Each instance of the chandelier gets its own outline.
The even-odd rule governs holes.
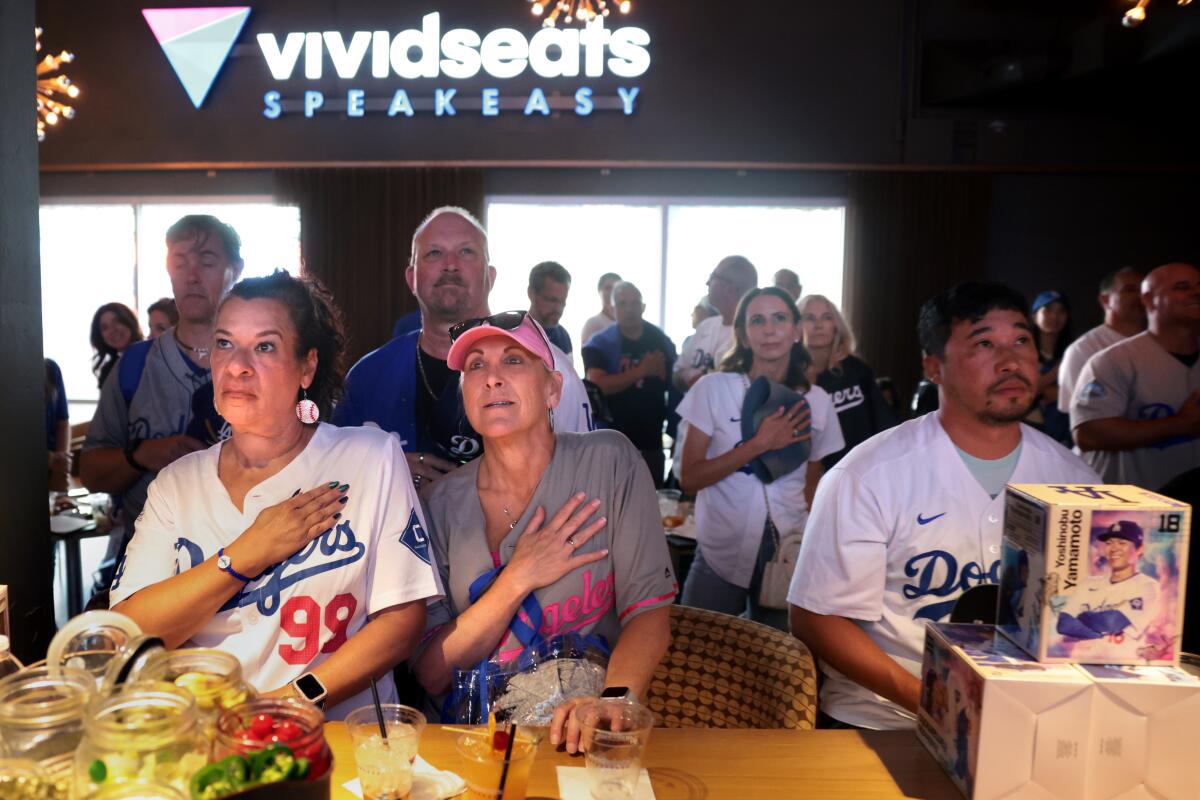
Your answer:
[[[531,13],[536,16],[544,16],[543,27],[555,27],[561,14],[564,23],[569,24],[576,21],[585,24],[590,23],[598,17],[609,17],[610,9],[607,0],[527,0],[531,5]],[[622,14],[628,14],[633,6],[631,0],[618,0],[617,7]]]
[[[1149,4],[1151,0],[1137,0],[1136,5],[1126,11],[1122,19],[1122,23],[1125,27],[1130,28],[1136,27],[1146,20],[1146,8]],[[1191,4],[1193,0],[1176,0],[1178,6],[1186,6]]]
[[[53,75],[63,64],[73,62],[74,54],[63,50],[56,56],[48,54],[37,63],[36,71],[37,81],[37,92],[36,96],[38,116],[37,123],[37,137],[39,142],[44,141],[47,126],[54,126],[62,119],[72,119],[75,114],[74,108],[60,101],[66,98],[76,98],[81,90],[64,74]],[[40,39],[43,29],[35,27],[35,52],[39,52],[43,49]]]

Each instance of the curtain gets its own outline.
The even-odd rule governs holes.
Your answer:
[[[460,169],[349,168],[285,170],[276,172],[276,197],[300,207],[302,255],[305,273],[318,278],[331,291],[344,317],[348,341],[345,368],[349,368],[363,355],[389,340],[395,319],[418,308],[404,277],[414,230],[432,209],[446,205],[461,206],[482,219],[484,202],[484,182],[482,170]]]
[[[960,282],[984,277],[992,179],[988,175],[957,173],[905,173],[871,172],[848,175],[846,234],[845,313],[858,341],[858,353],[879,375],[892,377],[900,400],[906,404],[922,374],[916,328],[919,307],[929,298]]]

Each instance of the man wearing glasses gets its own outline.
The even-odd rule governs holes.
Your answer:
[[[684,351],[674,364],[673,379],[678,389],[685,392],[702,376],[713,369],[733,343],[733,322],[738,302],[747,291],[757,286],[757,271],[753,264],[743,256],[733,255],[722,258],[707,280],[710,303],[721,313],[701,322]]]
[[[463,322],[489,316],[488,298],[497,274],[489,259],[486,230],[468,211],[453,206],[435,209],[416,230],[405,278],[419,304],[423,326],[391,341],[365,356],[348,372],[343,399],[334,410],[333,423],[341,426],[372,425],[398,435],[418,489],[482,453],[482,440],[472,428],[464,413],[457,375],[445,362],[451,343],[450,328]],[[551,344],[556,370],[564,374],[563,398],[552,416],[557,432],[587,432],[590,428],[590,411],[586,391],[566,355]]]

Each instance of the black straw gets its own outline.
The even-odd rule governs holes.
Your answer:
[[[503,800],[504,791],[512,753],[517,731],[517,725],[514,724],[509,727],[509,736],[505,753],[505,758],[500,779],[498,790],[498,800]]]
[[[388,739],[387,731],[383,716],[379,694],[377,688],[375,679],[372,676],[371,683],[371,691],[375,710],[381,736],[384,741]]]

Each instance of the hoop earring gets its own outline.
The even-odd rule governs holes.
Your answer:
[[[548,407],[547,412],[548,416],[548,420],[551,431],[553,432],[554,428],[554,410],[552,407]]]
[[[296,405],[296,414],[299,420],[304,424],[313,424],[318,421],[320,414],[319,409],[313,400],[308,399],[306,389],[302,389],[303,397]]]

